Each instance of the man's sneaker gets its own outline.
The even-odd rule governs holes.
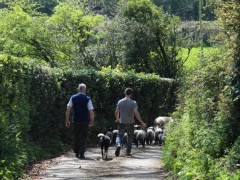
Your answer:
[[[126,156],[132,156],[132,153],[130,152],[126,152]]]
[[[132,153],[126,153],[126,156],[132,156]]]
[[[117,146],[117,148],[115,152],[115,156],[117,156],[118,157],[120,153],[121,146]]]

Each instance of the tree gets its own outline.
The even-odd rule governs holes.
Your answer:
[[[51,42],[50,33],[49,29],[44,26],[45,22],[48,17],[42,14],[38,14],[37,11],[35,16],[28,13],[23,10],[21,6],[17,4],[7,10],[8,9],[1,10],[1,15],[0,13],[1,18],[0,22],[1,22],[0,34],[1,38],[1,46],[0,46],[2,53],[13,55],[17,57],[22,57],[26,56],[35,58],[46,61],[48,63],[52,66],[56,64],[55,60],[56,60],[54,50]]]
[[[161,8],[152,4],[150,0],[130,0],[121,2],[121,6],[119,15],[112,22],[107,32],[107,37],[110,39],[105,39],[108,46],[106,48],[114,50],[114,55],[111,59],[115,57],[121,61],[117,62],[122,65],[124,69],[133,69],[137,72],[156,73],[162,77],[175,78],[180,71],[186,59],[182,59],[179,55],[181,49],[179,46],[182,39],[178,33],[177,27],[180,18],[168,16],[168,14],[164,14]],[[119,48],[121,52],[116,53]],[[189,47],[189,53],[191,48]]]
[[[85,65],[95,66],[94,62],[92,62],[91,52],[86,48],[92,44],[96,43],[96,38],[99,32],[96,27],[99,23],[103,21],[104,17],[100,15],[92,15],[86,13],[77,6],[73,7],[65,3],[61,3],[55,8],[54,13],[50,19],[47,22],[48,27],[51,27],[51,34],[54,39],[57,46],[56,47],[59,53],[61,59],[64,59],[69,62],[74,64],[74,66]]]
[[[80,6],[78,5],[81,5],[82,6],[89,11],[94,12],[96,14],[106,15],[106,16],[110,17],[114,17],[117,13],[118,8],[118,4],[119,0],[80,0],[76,1],[72,0],[66,0],[66,2]]]
[[[175,16],[179,16],[184,22],[185,20],[198,21],[199,19],[199,1],[197,0],[180,0],[182,1],[176,0],[152,0],[152,2],[156,5],[160,7],[161,5],[163,8],[164,12],[171,14]],[[203,12],[204,16],[203,19],[207,21],[210,21],[215,19],[215,16],[213,12],[214,6],[214,5],[211,0],[211,3],[209,3],[209,0],[202,0],[203,6],[204,4]]]
[[[78,7],[72,7],[65,3],[61,3],[55,9],[54,14],[50,17],[34,10],[34,4],[30,4],[27,6],[22,7],[23,4],[12,4],[9,9],[2,9],[0,14],[1,18],[0,21],[1,25],[0,30],[1,43],[0,48],[2,52],[19,57],[27,56],[48,62],[53,67],[58,66],[61,64],[76,66],[80,65],[88,65],[93,62],[89,61],[87,49],[85,48],[93,41],[95,41],[95,35],[98,33],[93,29],[99,22],[103,20],[103,17],[99,15],[91,15],[86,13]]]

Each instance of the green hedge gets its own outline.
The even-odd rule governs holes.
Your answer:
[[[155,118],[160,115],[167,115],[172,112],[175,104],[174,92],[177,84],[171,79],[162,79],[155,75],[137,74],[133,72],[128,72],[124,73],[117,70],[104,69],[98,72],[91,69],[84,69],[77,71],[69,69],[51,69],[34,61],[1,56],[0,59],[0,119],[0,179],[13,179],[20,176],[23,173],[22,168],[25,164],[31,163],[40,158],[46,158],[69,147],[72,147],[73,137],[72,125],[69,130],[65,128],[65,114],[66,106],[72,94],[77,93],[77,87],[79,83],[85,83],[87,86],[87,93],[92,99],[94,107],[95,117],[95,126],[89,129],[89,139],[92,143],[99,141],[96,137],[97,133],[105,131],[107,127],[111,126],[116,128],[114,113],[118,100],[124,97],[123,91],[127,87],[132,87],[134,91],[133,99],[137,101],[140,113],[144,121],[152,124]]]
[[[178,93],[179,103],[174,114],[174,122],[168,125],[168,133],[166,137],[166,141],[163,147],[163,159],[166,168],[171,169],[180,180],[204,179],[205,180],[225,180],[240,179],[240,172],[239,168],[240,158],[240,127],[239,118],[240,120],[239,105],[236,109],[233,104],[239,99],[232,99],[232,94],[239,93],[239,82],[235,87],[230,84],[232,80],[233,74],[226,71],[226,66],[228,69],[232,54],[225,49],[220,49],[217,51],[213,52],[202,58],[198,65],[187,74],[182,83]]]
[[[25,63],[10,57],[5,58],[1,57],[0,64],[0,97],[1,106],[0,111],[0,158],[0,179],[12,179],[18,177],[23,172],[21,168],[25,165],[34,161],[39,158],[44,158],[61,150],[64,148],[61,138],[64,134],[60,134],[64,123],[59,120],[59,101],[57,101],[60,91],[60,86],[58,86],[57,80],[52,74],[50,68],[35,65],[28,62]]]

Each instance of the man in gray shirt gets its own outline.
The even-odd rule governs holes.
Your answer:
[[[115,113],[116,121],[114,122],[119,122],[118,132],[116,140],[116,144],[117,148],[114,155],[119,156],[121,147],[121,141],[126,130],[127,132],[127,137],[126,154],[127,156],[131,156],[132,154],[131,155],[132,144],[134,132],[134,125],[135,121],[134,116],[135,115],[137,119],[141,124],[143,128],[146,128],[146,126],[141,117],[138,111],[137,103],[131,99],[131,98],[133,91],[131,88],[126,88],[125,93],[125,98],[122,99],[118,101],[117,107]],[[120,115],[120,120],[119,117],[119,113]]]

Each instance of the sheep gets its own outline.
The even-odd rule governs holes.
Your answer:
[[[108,127],[107,130],[107,132],[106,130],[104,134],[108,136],[111,140],[112,143],[113,141],[113,128],[112,127]]]
[[[152,127],[148,127],[148,129],[154,130],[154,127],[150,126]]]
[[[140,144],[144,145],[142,146],[145,147],[146,136],[147,134],[146,130],[139,130],[136,136],[136,142],[135,143],[137,148],[138,146],[138,141],[140,141]]]
[[[108,149],[111,143],[111,141],[109,137],[108,136],[101,133],[99,134],[98,135],[98,136],[100,139],[101,150],[102,154],[102,159],[104,159],[102,160],[107,159]],[[103,146],[105,151],[103,154]]]
[[[140,125],[134,125],[134,130],[138,130],[142,128]]]
[[[127,141],[127,133],[125,132],[122,139],[122,146],[125,145],[126,147]]]
[[[134,130],[133,141],[134,144],[136,144],[136,137],[139,130]]]
[[[116,139],[118,131],[119,130],[113,130],[113,137],[112,144],[116,144]]]
[[[160,132],[158,136],[159,144],[159,145],[163,145],[162,144],[165,140],[165,136],[163,132],[161,134]]]
[[[152,129],[154,128],[153,127],[149,128],[147,130],[146,142],[148,146],[150,144],[151,146],[153,139],[154,141],[154,133]]]
[[[170,122],[172,122],[172,118],[170,117],[159,116],[159,117],[155,119],[154,124],[158,125],[157,126],[162,128],[164,125]]]
[[[163,132],[161,128],[156,128],[154,132],[155,141],[155,145],[159,144],[159,140],[158,135]]]

